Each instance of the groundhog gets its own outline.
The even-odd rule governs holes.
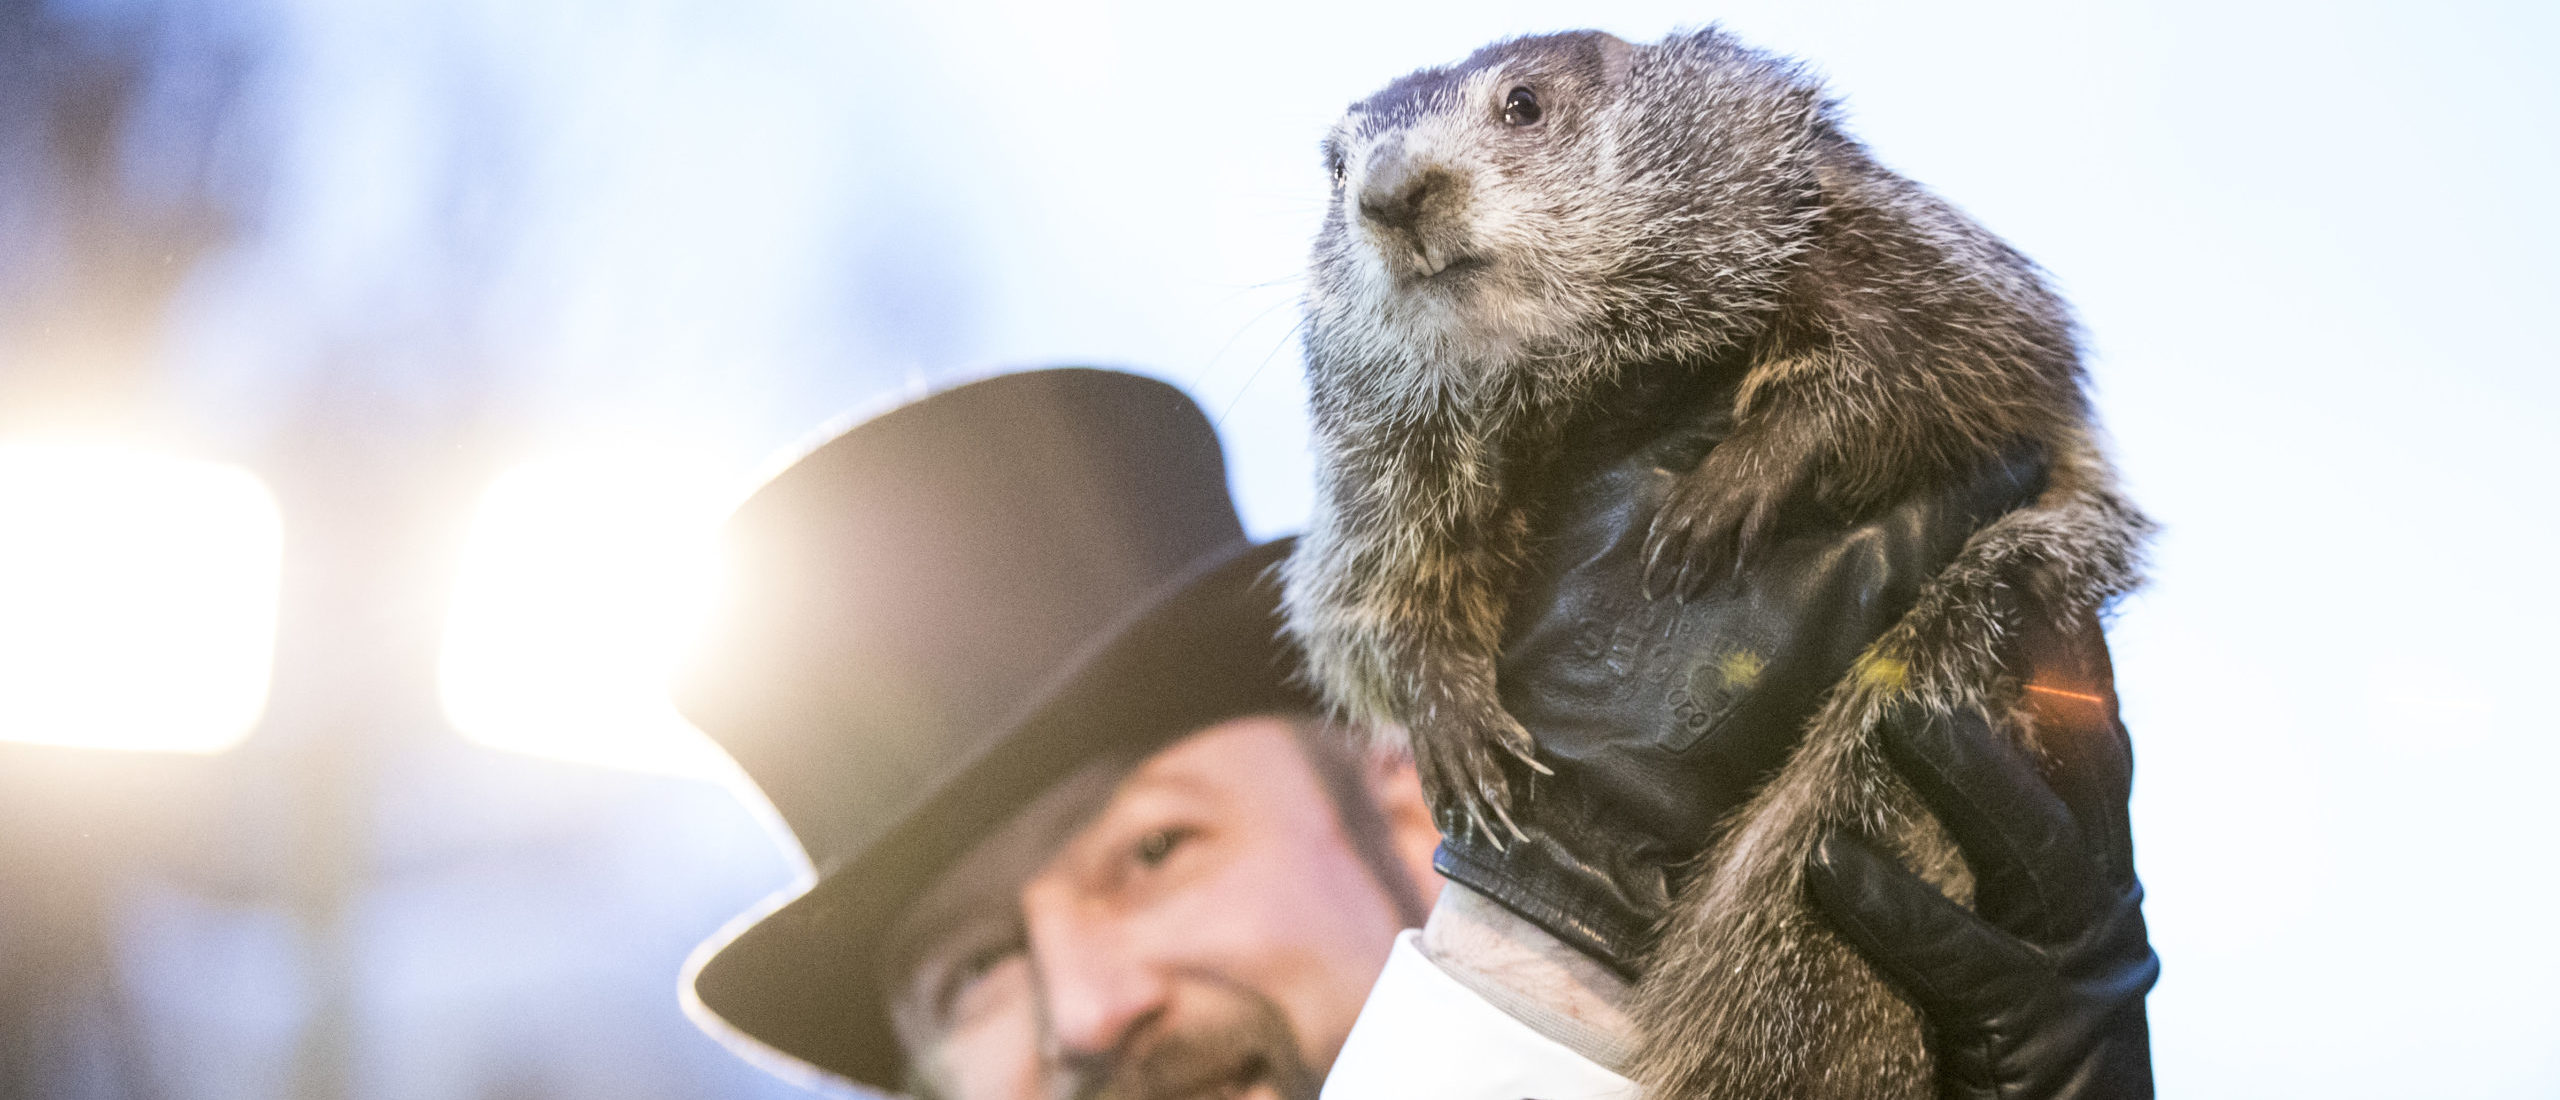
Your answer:
[[[2029,585],[2064,626],[2082,625],[2135,584],[2146,521],[2119,493],[2094,437],[2072,318],[2034,264],[1945,202],[1883,167],[1845,130],[1838,106],[1803,68],[1709,29],[1639,46],[1593,31],[1514,39],[1403,78],[1351,107],[1323,144],[1333,195],[1313,252],[1304,341],[1321,488],[1316,518],[1285,567],[1287,619],[1317,684],[1349,715],[1403,729],[1443,829],[1512,833],[1505,752],[1541,772],[1534,738],[1501,706],[1494,674],[1514,582],[1537,533],[1536,472],[1564,436],[1614,416],[1615,381],[1636,370],[1737,386],[1732,433],[1676,484],[1646,537],[1646,595],[1676,600],[1739,568],[1789,524],[1848,521],[2029,448],[2048,460],[2044,490],[2028,505],[1989,522],[1828,697],[1793,753],[1686,876],[1636,990],[1641,1082],[1656,1097],[1928,1097],[1935,1087],[1916,1014],[1804,906],[1801,869],[1825,829],[1850,828],[1898,851],[1960,902],[1971,898],[1960,856],[1871,744],[1868,732],[1888,705],[1981,709],[2032,748],[2035,734],[2003,658],[2018,622],[2010,585]]]

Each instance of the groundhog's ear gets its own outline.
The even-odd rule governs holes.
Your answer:
[[[1813,160],[1812,185],[1814,193],[1807,199],[1816,206],[1829,207],[1853,181],[1853,174],[1839,162],[1836,155],[1848,140],[1830,121],[1817,121],[1813,126],[1816,154]]]
[[[1599,70],[1602,86],[1612,89],[1623,87],[1631,71],[1635,47],[1617,36],[1600,32],[1593,37],[1600,61]]]
[[[1828,210],[1837,200],[1851,179],[1836,166],[1827,162],[1818,162],[1812,174],[1810,193],[1803,196],[1800,201],[1817,209]]]

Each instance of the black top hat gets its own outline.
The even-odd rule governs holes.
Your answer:
[[[733,581],[704,650],[676,687],[677,706],[730,753],[792,829],[818,876],[809,890],[696,952],[688,985],[705,1021],[816,1067],[878,1088],[897,1084],[905,1064],[890,1030],[874,950],[886,925],[941,869],[1048,784],[1103,755],[1147,751],[1193,729],[1244,714],[1312,710],[1316,704],[1293,685],[1270,569],[1287,543],[1250,544],[1233,512],[1216,434],[1192,401],[1164,383],[1104,370],[1063,369],[1004,375],[945,391],[852,427],[793,464],[744,503],[726,525]]]

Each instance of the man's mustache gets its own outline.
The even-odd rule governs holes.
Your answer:
[[[1063,1100],[1188,1100],[1239,1096],[1252,1087],[1265,1087],[1281,1100],[1316,1100],[1322,1080],[1300,1054],[1293,1030],[1277,1005],[1258,992],[1225,985],[1218,1018],[1143,1029],[1116,1051],[1061,1066],[1057,1095]]]

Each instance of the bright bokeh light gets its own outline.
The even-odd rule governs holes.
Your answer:
[[[209,753],[229,748],[251,733],[265,705],[274,648],[282,535],[280,514],[272,494],[256,476],[236,467],[93,444],[0,443],[0,740],[91,748]]]
[[[718,576],[712,545],[720,499],[694,489],[700,479],[661,460],[597,457],[532,464],[506,474],[487,491],[468,537],[443,643],[439,684],[446,715],[467,738],[484,745],[555,759],[693,777],[724,776],[727,759],[675,711],[665,692],[675,662],[701,626]]]

